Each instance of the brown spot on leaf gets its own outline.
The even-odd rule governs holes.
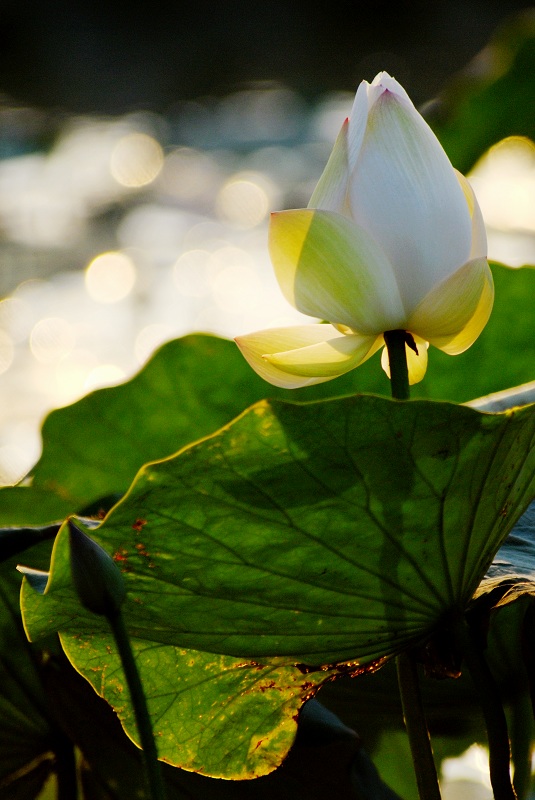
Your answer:
[[[335,671],[339,675],[346,675],[350,677],[355,677],[364,674],[372,673],[378,670],[388,661],[388,657],[383,657],[363,665],[358,661],[351,661],[339,663],[326,664],[314,666],[310,666],[302,663],[294,665],[304,675],[316,672],[322,672]]]
[[[271,680],[263,684],[259,682],[256,687],[262,694],[269,689],[274,689],[282,692],[282,687],[277,686],[275,680]]]

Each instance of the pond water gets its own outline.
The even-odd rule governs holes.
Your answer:
[[[219,99],[188,102],[167,117],[141,112],[113,118],[65,116],[52,124],[54,138],[45,150],[34,143],[50,131],[50,122],[31,109],[3,109],[0,148],[0,300],[0,485],[21,478],[40,455],[40,423],[48,410],[72,402],[94,388],[119,382],[135,373],[163,341],[198,330],[228,337],[275,325],[291,324],[302,318],[283,298],[273,276],[266,245],[269,211],[306,205],[353,98],[347,93],[330,94],[312,106],[284,86],[267,84]],[[472,178],[488,226],[490,257],[517,266],[535,262],[535,148],[524,140],[511,140],[494,148],[475,168]]]

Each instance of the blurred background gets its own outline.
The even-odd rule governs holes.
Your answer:
[[[456,167],[470,173],[488,223],[491,257],[515,266],[535,262],[535,157],[530,138],[513,138],[483,154],[503,137],[535,135],[533,90],[535,26],[528,4],[479,0],[309,3],[285,0],[241,2],[126,2],[1,0],[0,13],[0,485],[21,478],[40,455],[39,422],[49,409],[71,402],[96,387],[120,381],[134,373],[162,341],[196,330],[231,336],[277,324],[290,324],[299,316],[283,300],[273,278],[266,248],[267,219],[271,209],[305,206],[360,82],[384,68],[400,80],[437,130]]]
[[[401,82],[437,132],[455,166],[469,174],[487,222],[490,257],[514,267],[535,263],[535,12],[526,2],[479,0],[308,3],[288,0],[207,2],[59,0],[0,0],[0,485],[18,481],[40,456],[40,423],[48,410],[73,401],[95,388],[119,382],[136,372],[160,343],[196,330],[230,337],[271,325],[290,324],[300,317],[285,303],[274,280],[266,246],[269,210],[306,205],[360,81],[386,69]],[[485,752],[475,744],[462,758],[443,762],[444,798],[491,798]]]
[[[180,112],[180,102],[208,95],[222,96],[257,81],[279,81],[311,100],[328,91],[353,90],[363,77],[368,79],[381,69],[392,70],[419,104],[438,93],[446,79],[470,60],[480,50],[503,19],[529,4],[511,0],[342,0],[319,2],[299,0],[226,0],[220,4],[204,0],[156,0],[152,2],[88,0],[34,0],[30,3],[2,0],[0,26],[0,67],[2,90],[14,98],[47,111],[120,114],[144,108],[168,114]]]
[[[31,3],[2,0],[0,24],[0,67],[2,90],[13,98],[46,111],[119,114],[144,109],[166,113],[180,113],[180,103],[207,95],[222,96],[257,81],[279,81],[312,100],[329,91],[353,91],[358,82],[383,69],[392,70],[418,104],[428,100],[440,90],[445,80],[476,55],[503,19],[529,4],[511,0],[451,0],[444,2],[417,0],[339,0],[324,2],[292,0],[238,0],[181,2],[177,0],[115,0],[114,4],[100,0],[35,0]]]

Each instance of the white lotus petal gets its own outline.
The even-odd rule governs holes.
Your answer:
[[[349,216],[349,207],[347,199],[348,166],[347,155],[347,140],[348,120],[346,119],[340,131],[328,161],[308,204],[308,208],[328,210],[340,213]]]
[[[451,274],[468,260],[471,247],[471,220],[463,192],[448,158],[432,131],[415,109],[396,93],[384,88],[368,113],[366,130],[358,158],[350,177],[348,191],[352,215],[355,221],[369,232],[383,248],[394,267],[404,305],[409,312],[433,286]],[[350,118],[349,140],[353,123]]]
[[[348,160],[348,169],[350,175],[357,162],[365,135],[370,102],[368,92],[368,84],[364,80],[358,87],[352,109],[349,118],[347,136]]]

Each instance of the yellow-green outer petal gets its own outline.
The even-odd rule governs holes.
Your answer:
[[[478,258],[486,258],[487,254],[487,240],[485,226],[481,210],[474,192],[468,180],[459,172],[455,170],[458,179],[466,199],[468,206],[472,222],[472,241],[469,261]]]
[[[291,389],[319,383],[330,380],[329,376],[313,378],[301,376],[279,368],[267,360],[264,356],[295,349],[305,348],[337,337],[344,339],[344,335],[330,325],[317,324],[268,329],[237,337],[235,341],[249,364],[263,379],[278,387]]]
[[[291,374],[306,377],[326,377],[333,378],[343,374],[356,367],[366,359],[377,337],[364,337],[354,334],[339,337],[303,348],[273,354],[265,357],[269,363]]]
[[[462,353],[471,346],[486,325],[491,313],[494,299],[494,289],[492,275],[486,259],[477,259],[466,264],[452,276],[431,290],[411,315],[408,328],[438,348],[451,355]]]
[[[287,300],[303,313],[346,325],[362,334],[377,335],[386,330],[404,327],[405,314],[392,267],[385,255],[368,233],[341,215],[333,212],[307,209],[282,211],[272,215],[269,242],[270,252],[277,279]]]

